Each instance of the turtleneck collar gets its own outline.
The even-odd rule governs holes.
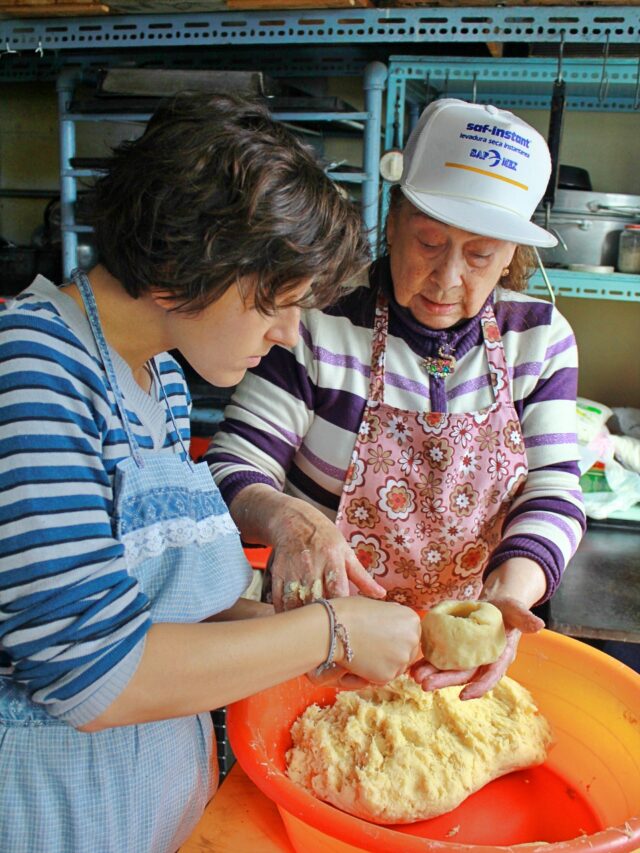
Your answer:
[[[480,316],[486,304],[494,304],[494,290],[476,316],[461,322],[449,329],[441,330],[430,329],[416,320],[408,309],[398,304],[395,298],[391,276],[389,256],[383,256],[374,263],[371,272],[371,286],[377,292],[379,288],[387,296],[389,303],[389,333],[403,337],[417,351],[425,355],[435,354],[443,346],[447,351],[454,352],[458,359],[477,344],[482,335],[480,324]]]

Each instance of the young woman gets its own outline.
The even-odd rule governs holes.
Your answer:
[[[303,146],[260,106],[226,97],[174,98],[159,110],[140,139],[119,149],[96,193],[96,230],[101,263],[59,287],[40,277],[0,315],[0,773],[0,835],[3,850],[36,853],[174,853],[194,827],[214,789],[217,775],[209,710],[333,661],[361,678],[383,682],[403,671],[419,656],[419,618],[405,606],[362,598],[340,599],[275,616],[270,606],[240,599],[251,575],[236,529],[205,465],[189,461],[189,396],[180,366],[166,351],[175,349],[206,379],[219,386],[236,384],[274,346],[296,344],[301,304],[327,305],[366,260],[359,219]]]

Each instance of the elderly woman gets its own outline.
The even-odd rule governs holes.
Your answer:
[[[501,609],[509,641],[499,661],[475,671],[440,673],[422,661],[413,672],[426,689],[466,683],[461,698],[476,698],[496,683],[514,657],[520,632],[537,632],[544,624],[530,609],[550,598],[585,529],[578,479],[575,415],[577,352],[572,330],[554,306],[524,293],[534,260],[531,246],[554,246],[555,238],[530,221],[550,177],[550,157],[545,141],[535,130],[507,111],[445,98],[426,108],[406,145],[401,183],[393,188],[386,230],[387,253],[370,268],[369,287],[352,290],[333,308],[304,312],[299,344],[291,350],[277,348],[239,385],[208,456],[211,468],[245,540],[272,545],[273,599],[277,609],[292,607],[327,590],[338,596],[354,591],[426,609],[443,599],[488,599]]]

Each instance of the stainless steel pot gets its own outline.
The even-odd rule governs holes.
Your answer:
[[[604,193],[582,190],[557,190],[555,202],[546,226],[545,212],[540,208],[534,213],[533,221],[555,234],[559,241],[556,247],[539,250],[543,261],[548,264],[564,266],[576,263],[598,266],[603,265],[616,266],[619,236],[625,225],[640,221],[640,195]]]

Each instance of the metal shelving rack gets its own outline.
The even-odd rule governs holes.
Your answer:
[[[156,64],[196,62],[194,48],[221,48],[207,51],[204,68],[229,62],[229,48],[258,47],[253,56],[269,73],[314,74],[365,74],[365,111],[356,118],[364,123],[365,154],[362,175],[351,178],[362,182],[365,223],[373,235],[378,222],[379,161],[382,118],[382,95],[387,69],[377,61],[365,71],[364,45],[402,45],[409,54],[412,46],[431,42],[472,43],[553,43],[602,45],[640,43],[640,6],[495,7],[266,10],[180,14],[110,16],[97,18],[0,20],[0,79],[38,79],[64,70],[58,82],[61,123],[61,177],[63,200],[62,220],[65,238],[65,270],[74,263],[78,229],[72,216],[77,180],[87,173],[72,169],[69,162],[75,147],[75,117],[68,110],[74,80],[85,67],[124,61]],[[507,103],[514,108],[546,108],[556,69],[556,60],[491,60],[392,56],[389,63],[386,144],[388,148],[396,99],[410,111],[409,123],[416,119],[429,66],[433,72],[428,85],[434,86],[440,69],[442,90],[468,98],[475,87],[478,98],[490,95],[494,103]],[[564,60],[570,90],[568,108],[636,110],[638,98],[638,61],[610,59],[607,64],[607,98],[600,98],[602,64],[597,61]],[[638,299],[634,276],[601,277],[558,271],[561,291],[568,295],[620,299]],[[277,47],[287,45],[286,57]],[[374,82],[367,91],[367,78]]]
[[[311,111],[273,112],[273,118],[286,122],[294,122],[299,125],[308,122],[341,123],[346,122],[352,127],[363,129],[363,168],[362,172],[328,171],[329,176],[340,182],[361,184],[362,190],[362,209],[365,228],[375,243],[378,222],[379,174],[378,168],[382,130],[382,98],[387,72],[387,67],[376,61],[366,66],[363,77],[365,111]],[[79,179],[99,176],[100,170],[73,167],[72,161],[76,153],[76,123],[81,122],[111,121],[140,123],[148,121],[150,113],[111,112],[107,113],[72,112],[73,95],[78,82],[77,71],[62,71],[57,81],[59,120],[61,178],[60,187],[63,274],[68,277],[77,264],[78,234],[92,230],[90,226],[78,224],[74,221]]]

